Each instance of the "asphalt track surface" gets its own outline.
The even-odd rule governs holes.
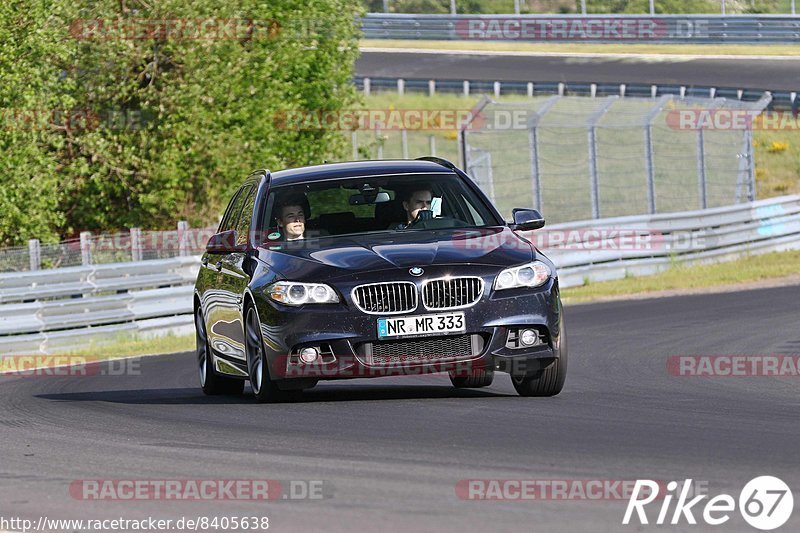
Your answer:
[[[356,64],[357,75],[374,77],[502,81],[563,82],[649,84],[669,84],[783,91],[800,91],[800,57],[795,60],[783,60],[758,58],[740,59],[689,59],[664,56],[615,57],[556,57],[550,56],[429,53],[363,52]]]
[[[256,405],[247,388],[243,397],[208,398],[199,391],[193,354],[139,359],[126,375],[0,377],[0,433],[3,437],[0,476],[0,516],[64,518],[178,518],[182,516],[268,516],[273,531],[638,531],[656,528],[620,525],[627,501],[468,501],[456,497],[456,482],[466,479],[626,480],[645,478],[669,481],[690,478],[706,484],[710,493],[738,495],[747,480],[763,474],[777,475],[797,491],[800,486],[799,378],[779,377],[694,378],[669,375],[665,367],[668,356],[686,354],[788,354],[800,352],[798,321],[799,286],[741,292],[574,306],[566,309],[570,352],[569,375],[562,395],[547,399],[517,397],[506,374],[498,375],[490,389],[466,391],[453,389],[445,376],[400,377],[320,384],[296,404]],[[254,479],[323,480],[325,497],[320,500],[263,502],[239,501],[86,501],[69,496],[70,482],[83,479]],[[736,512],[726,526],[671,526],[668,531],[753,531]],[[781,530],[800,530],[800,511]]]

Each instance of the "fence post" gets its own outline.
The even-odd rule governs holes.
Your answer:
[[[533,192],[534,208],[541,211],[542,207],[542,200],[539,163],[538,137],[537,124],[534,124],[529,127],[529,134],[528,138],[531,163],[531,175]]]
[[[364,77],[363,82],[363,91],[365,96],[370,96],[371,92],[371,79],[368,77]]]
[[[401,137],[402,159],[409,159],[408,143],[407,130],[402,128],[401,133]]]
[[[648,209],[650,214],[656,214],[656,208],[655,175],[654,154],[653,133],[653,122],[667,103],[674,98],[670,95],[663,95],[660,99],[657,105],[649,112],[645,118],[644,132],[645,134],[645,161],[647,177],[647,193]]]
[[[138,262],[143,260],[143,253],[141,237],[141,228],[130,228],[131,252],[131,258],[133,262]]]
[[[753,142],[753,134],[752,129],[748,129],[745,131],[747,146],[747,159],[749,179],[748,199],[752,202],[757,199],[757,197],[754,151]]]
[[[80,244],[82,265],[87,266],[92,264],[92,260],[91,241],[92,236],[91,232],[86,231],[80,233]]]
[[[493,83],[493,92],[495,97],[500,97],[501,88],[501,84],[498,80]]]
[[[514,7],[515,13],[516,15],[520,15],[521,11],[520,10],[520,0],[514,0]]]
[[[377,151],[377,159],[382,159],[383,157],[383,140],[381,134],[381,129],[377,127],[376,131]]]
[[[30,239],[28,242],[30,270],[33,271],[37,271],[41,269],[41,254],[40,241],[37,239]]]
[[[464,80],[462,85],[463,89],[463,95],[464,97],[468,97],[470,93],[470,82],[466,80]]]
[[[358,148],[358,144],[357,131],[353,130],[351,133],[352,156],[352,159],[355,161],[359,159]]]
[[[649,4],[650,10],[650,15],[655,15],[655,0],[650,0]]]
[[[428,88],[429,96],[434,96],[436,91],[436,81],[434,80],[429,80],[428,83]]]
[[[590,192],[592,207],[592,215],[594,219],[600,218],[599,178],[597,143],[597,124],[602,117],[619,97],[615,96],[610,96],[602,106],[591,115],[587,121],[588,135],[590,187]]]
[[[451,15],[456,15],[457,13],[456,4],[456,0],[450,0],[450,11]]]
[[[528,139],[530,156],[532,188],[532,192],[534,207],[541,212],[543,203],[541,187],[541,181],[539,159],[539,148],[538,127],[541,120],[550,109],[557,103],[560,98],[559,96],[551,96],[548,100],[543,103],[541,107],[528,121],[527,125],[529,134]]]
[[[177,225],[178,235],[179,250],[179,254],[182,258],[189,255],[188,244],[188,234],[189,226],[187,221],[179,221]]]
[[[404,79],[401,78],[397,80],[397,89],[398,95],[403,95],[405,91],[405,83]]]
[[[432,156],[436,156],[436,139],[435,135],[429,135],[429,147],[430,155]]]
[[[706,175],[705,152],[704,128],[700,127],[697,132],[697,162],[698,186],[700,201],[700,209],[707,209],[707,188]]]

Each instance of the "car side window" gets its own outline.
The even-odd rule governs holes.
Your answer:
[[[238,222],[235,228],[237,232],[236,246],[247,245],[249,238],[249,234],[251,227],[252,215],[255,202],[255,187],[250,187],[248,192],[243,192],[241,197],[245,198]]]
[[[236,192],[231,199],[220,223],[218,230],[219,233],[232,229],[231,219],[237,216],[236,211],[239,197],[242,191],[242,187],[236,191]]]
[[[472,221],[465,221],[471,223],[476,226],[481,226],[487,224],[472,204],[468,201],[462,195],[461,199],[463,200],[464,205],[466,205],[470,216],[472,217]]]

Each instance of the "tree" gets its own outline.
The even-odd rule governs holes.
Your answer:
[[[14,88],[7,100],[10,107],[24,105],[24,87],[32,74],[44,81],[26,90],[39,105],[70,109],[67,124],[54,124],[45,132],[32,132],[24,145],[12,140],[14,149],[28,147],[58,179],[58,195],[40,211],[48,213],[44,224],[64,235],[83,230],[111,230],[134,226],[153,228],[171,226],[182,217],[197,225],[214,223],[233,189],[253,170],[307,164],[340,157],[345,153],[345,138],[337,131],[300,132],[280,129],[274,117],[288,110],[338,110],[355,104],[357,96],[351,81],[358,37],[357,0],[237,0],[163,0],[157,3],[111,0],[52,0],[25,31],[25,37],[42,51],[38,58],[10,65]],[[1,12],[0,24],[4,29],[41,2],[19,0]],[[29,163],[18,168],[12,190],[24,190],[23,176],[36,169]],[[9,58],[20,57],[25,49],[10,39],[2,39]],[[15,239],[5,232],[0,237],[10,240],[24,240],[42,227],[32,227]],[[18,205],[23,214],[34,208]]]

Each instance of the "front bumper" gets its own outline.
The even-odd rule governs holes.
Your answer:
[[[372,355],[379,341],[377,334],[377,320],[381,315],[367,314],[359,310],[349,298],[351,285],[335,284],[344,297],[340,304],[291,307],[276,303],[266,297],[258,299],[257,305],[271,378],[277,381],[312,379],[348,379],[449,372],[459,375],[468,375],[474,369],[492,369],[515,374],[534,374],[548,366],[560,356],[560,344],[563,333],[562,310],[557,279],[552,278],[544,285],[536,289],[516,289],[493,293],[491,289],[493,278],[487,276],[485,293],[475,305],[457,312],[464,312],[466,330],[471,348],[457,356],[415,352],[414,356],[382,358],[378,363]],[[532,326],[541,333],[541,343],[531,348],[512,348],[507,345],[509,330]],[[318,362],[302,364],[296,354],[300,349],[308,346],[321,347],[322,354]],[[434,351],[438,340],[453,342],[457,340],[451,335],[446,337],[422,337],[402,338],[403,343],[424,343]],[[427,311],[421,307],[404,317],[450,311]]]

